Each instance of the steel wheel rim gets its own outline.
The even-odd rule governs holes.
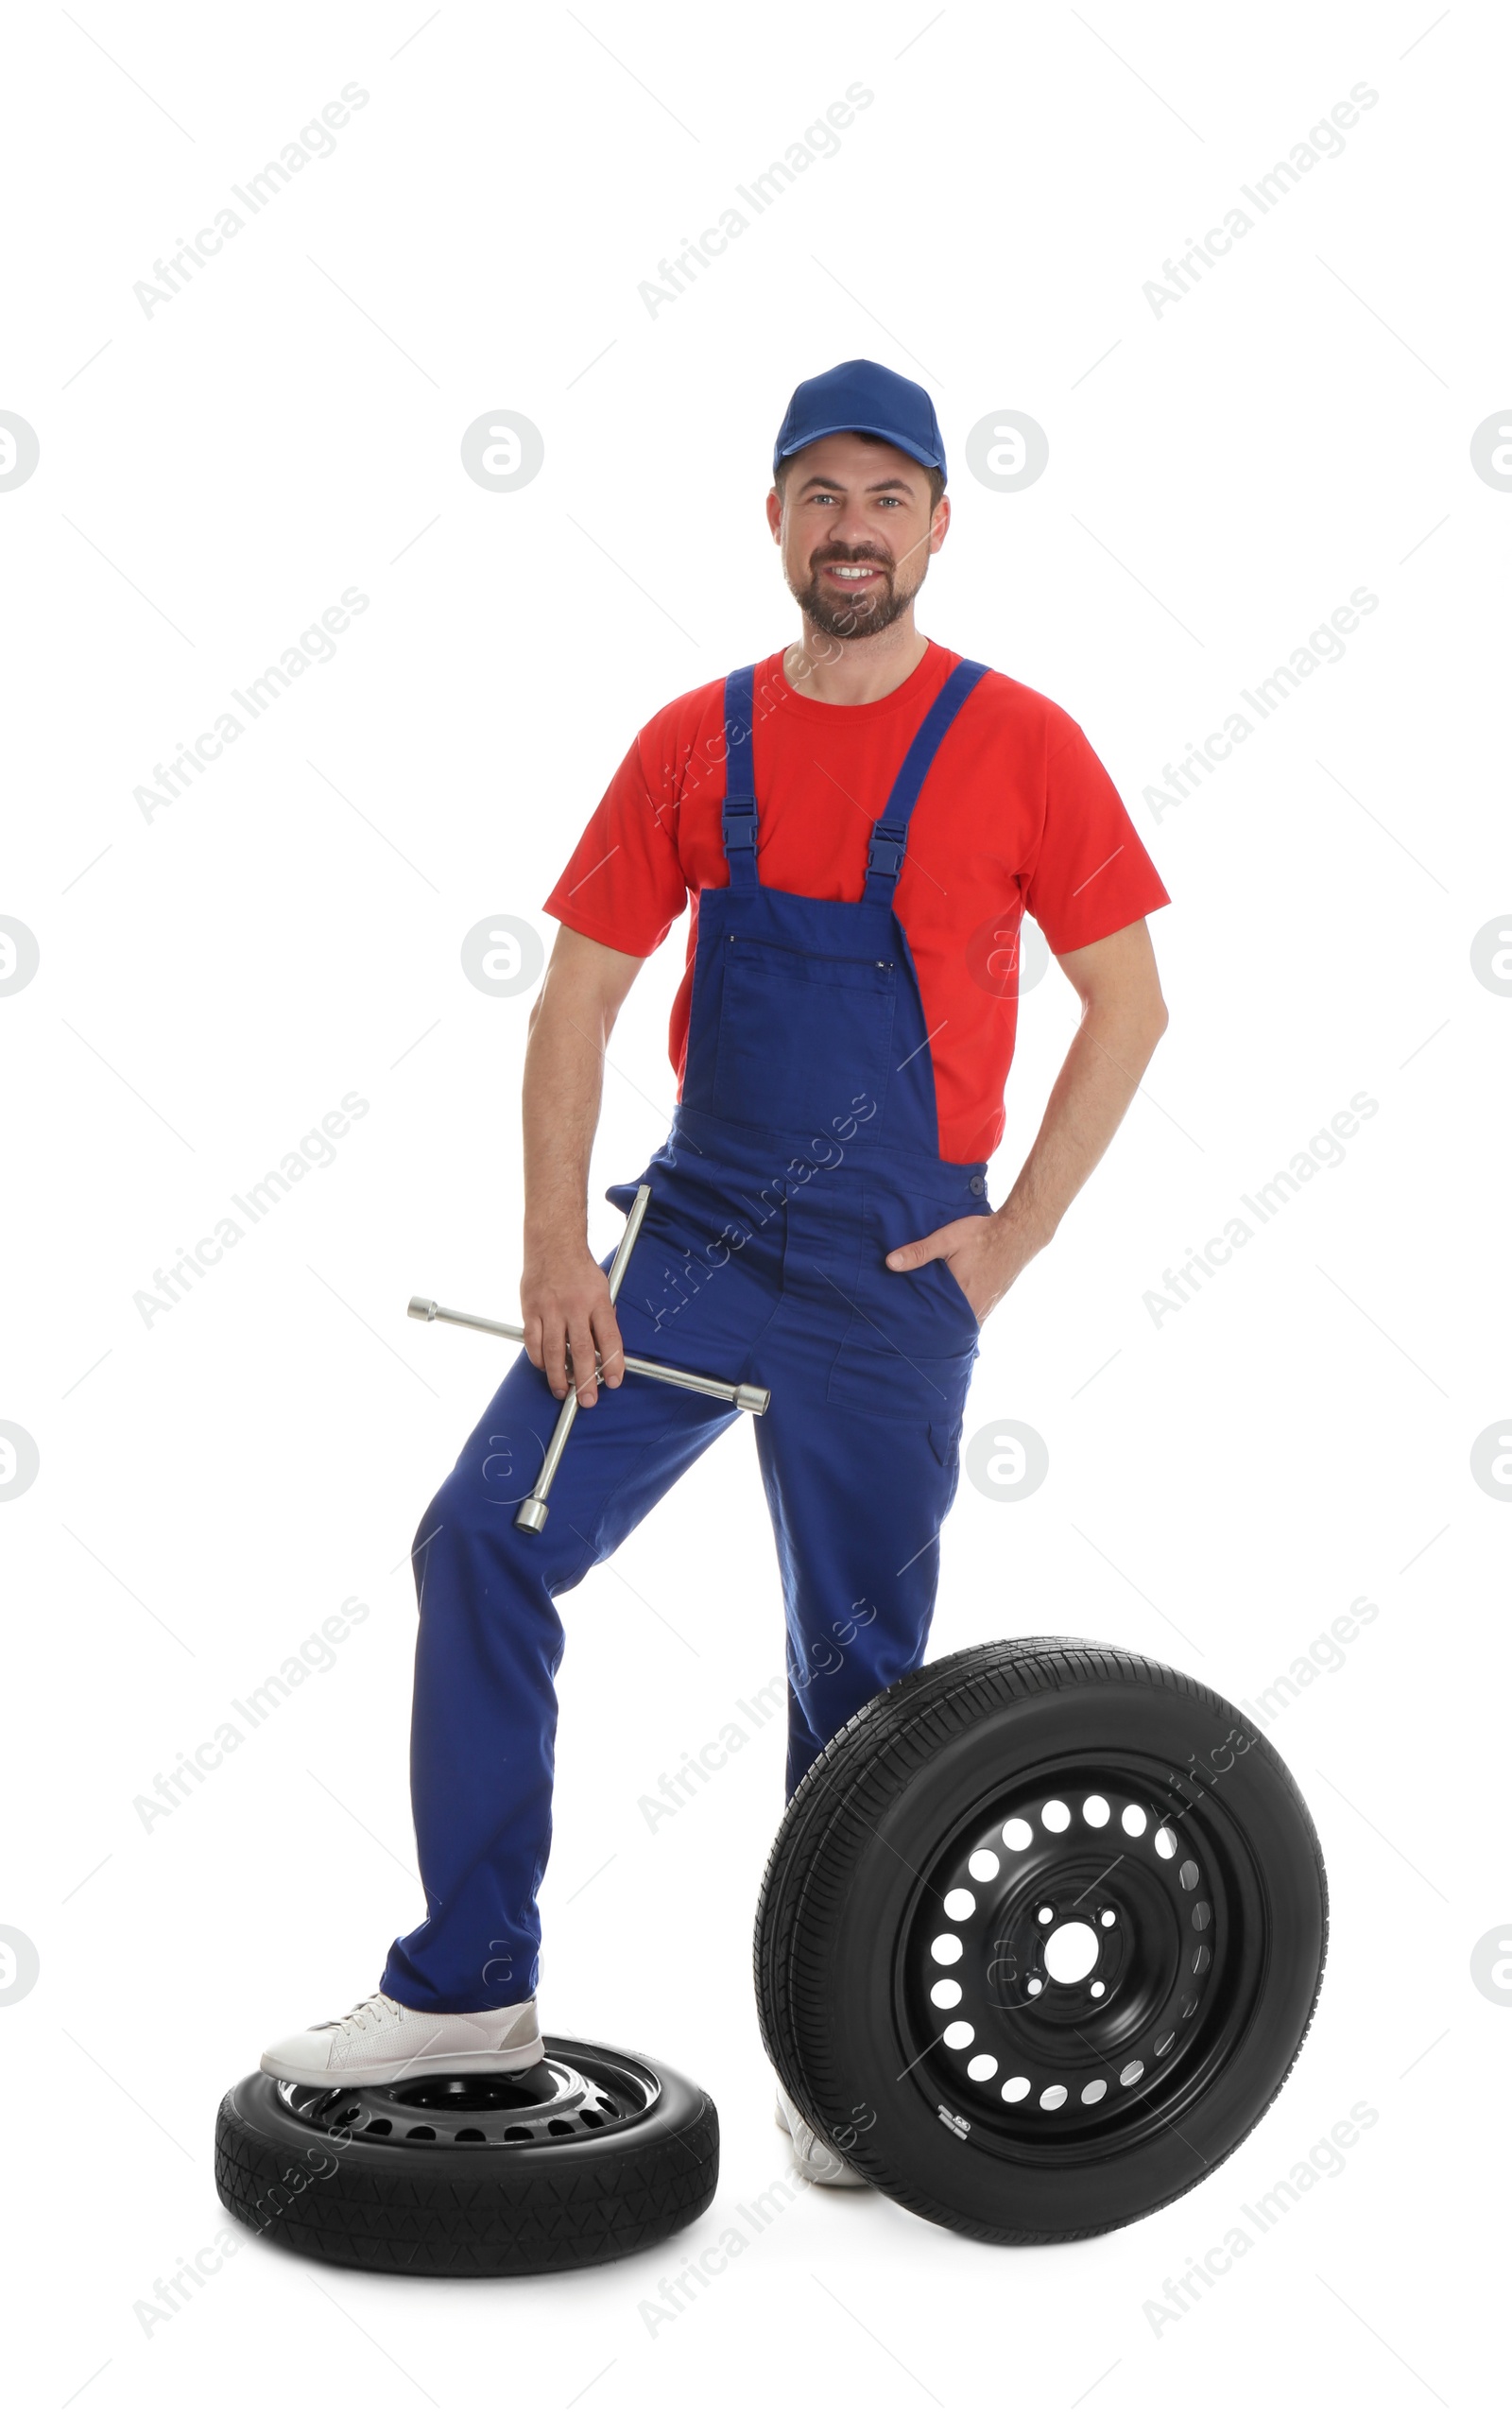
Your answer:
[[[921,1872],[898,1935],[893,2003],[904,2071],[941,2122],[961,2139],[1031,2164],[1064,2165],[1103,2158],[1177,2122],[1239,2049],[1264,1968],[1265,1896],[1261,1875],[1239,1825],[1211,1793],[1194,1804],[1164,1763],[1134,1751],[1052,1759],[994,1791],[953,1825]],[[1143,1827],[1125,1825],[1125,1809],[1139,1809]],[[1059,1975],[1080,1961],[1075,1979]]]
[[[313,2086],[278,2082],[277,2096],[289,2116],[317,2134],[412,2149],[458,2147],[505,2151],[604,2137],[644,2120],[661,2096],[661,2082],[653,2071],[623,2054],[574,2048],[571,2056],[550,2053],[533,2067],[517,2073],[421,2076],[383,2084]]]

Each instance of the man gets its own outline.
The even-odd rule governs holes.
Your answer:
[[[923,637],[914,623],[917,595],[950,526],[944,450],[925,390],[873,363],[851,360],[797,389],[777,441],[766,515],[803,622],[799,645],[674,701],[640,733],[546,905],[562,925],[532,1017],[524,1077],[524,1354],[511,1369],[420,1526],[412,1790],[427,1919],[391,1947],[380,1988],[341,2021],[291,2036],[263,2056],[263,2070],[301,2082],[520,2069],[539,2058],[537,1891],[548,1854],[560,1624],[555,1600],[613,1549],[737,1412],[704,1397],[622,1376],[626,1350],[771,1389],[770,1410],[752,1424],[777,1543],[789,1637],[789,1790],[853,1712],[924,1657],[979,1326],[1046,1242],[1113,1136],[1166,1022],[1144,917],[1167,896],[1111,784],[1077,725],[1047,699]],[[585,1241],[587,1180],[609,1035],[636,973],[691,903],[688,959],[670,1030],[681,1088],[672,1133],[644,1172],[653,1199],[616,1305]],[[1083,1015],[1023,1169],[995,1213],[986,1196],[1015,1029],[1017,926],[1031,909],[1083,1002]],[[570,1383],[582,1406],[540,1534],[513,1523]],[[788,2110],[798,2157],[816,2181],[859,2180]]]

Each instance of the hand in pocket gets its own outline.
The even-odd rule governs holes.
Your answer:
[[[885,1267],[896,1272],[913,1272],[936,1260],[959,1288],[979,1326],[1006,1292],[1028,1258],[1012,1230],[1001,1227],[997,1216],[975,1215],[955,1219],[918,1239],[886,1253]]]

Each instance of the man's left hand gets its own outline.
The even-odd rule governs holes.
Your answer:
[[[1007,1222],[1000,1213],[988,1217],[973,1216],[954,1220],[920,1238],[886,1253],[886,1266],[899,1272],[912,1271],[936,1259],[945,1260],[980,1326],[1009,1288],[1036,1251],[1022,1228]]]

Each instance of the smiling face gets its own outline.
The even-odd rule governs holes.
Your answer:
[[[931,474],[897,447],[850,432],[816,441],[788,458],[767,500],[768,523],[781,548],[784,578],[812,629],[841,641],[877,635],[909,613],[932,555],[942,544],[951,513],[947,497],[933,498]]]

